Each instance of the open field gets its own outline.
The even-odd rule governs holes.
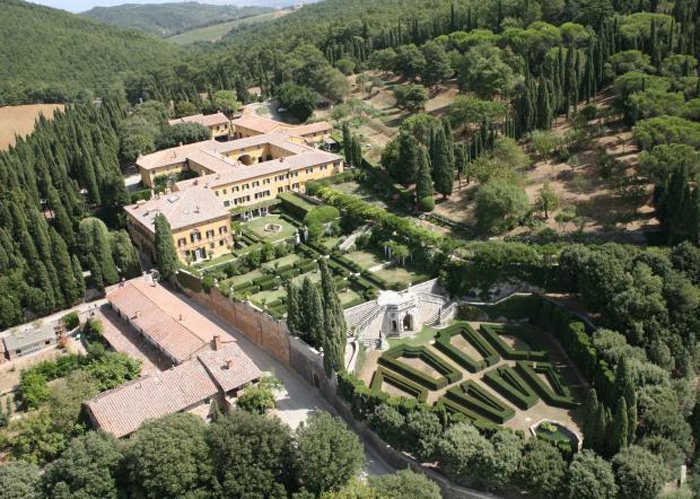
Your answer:
[[[33,104],[29,105],[10,106],[0,107],[0,150],[4,150],[15,144],[15,134],[25,136],[31,133],[34,129],[35,121],[42,112],[47,119],[52,119],[54,109],[64,110],[64,104]]]
[[[233,29],[244,24],[256,24],[269,21],[283,16],[292,11],[289,10],[280,10],[269,12],[255,16],[235,20],[196,29],[189,31],[167,38],[167,40],[178,45],[189,45],[198,42],[213,42],[220,39]]]

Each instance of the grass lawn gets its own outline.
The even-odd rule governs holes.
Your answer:
[[[296,263],[298,261],[302,258],[298,255],[293,253],[284,257],[262,264],[262,268],[269,269],[274,269],[276,264],[279,268],[280,267]]]
[[[165,39],[178,45],[187,45],[203,41],[212,42],[220,39],[230,31],[239,26],[245,24],[251,25],[272,20],[290,11],[273,11],[254,16],[234,20],[191,30]]]
[[[200,270],[204,270],[235,260],[237,256],[229,253],[225,255],[220,256],[208,261],[198,263],[193,266]]]
[[[381,264],[385,262],[378,254],[371,252],[359,250],[344,255],[349,259],[352,260],[362,267],[364,269],[368,269]]]
[[[427,344],[432,340],[433,340],[437,332],[437,330],[431,327],[424,326],[419,333],[412,337],[402,338],[389,338],[388,342],[391,348],[392,347],[402,344],[406,344],[412,346],[419,346]]]
[[[334,185],[333,188],[347,194],[353,195],[358,197],[364,201],[390,210],[390,207],[371,190],[355,181],[350,181]]]
[[[346,290],[346,291],[339,293],[339,297],[342,305],[346,305],[346,304],[358,299],[360,296],[358,293],[351,289]]]
[[[425,274],[409,270],[403,267],[394,266],[396,267],[387,268],[377,271],[376,275],[386,280],[388,284],[400,283],[406,285],[412,284],[429,278],[428,274]]]
[[[262,217],[254,219],[244,225],[262,240],[271,243],[286,239],[294,235],[297,229],[289,223],[283,220],[279,216],[269,215],[271,216]],[[282,227],[280,231],[275,233],[265,231],[264,229],[267,224],[276,224]]]
[[[279,289],[275,290],[275,289],[264,291],[262,291],[251,296],[249,299],[262,307],[262,300],[265,299],[266,303],[270,303],[286,295],[286,290],[284,285],[281,285]],[[309,277],[312,283],[316,284],[321,282],[321,275],[319,271],[313,271],[298,276],[291,280],[295,286],[301,286],[305,278]]]
[[[341,237],[328,237],[323,240],[322,245],[329,251],[330,251],[336,248],[339,243],[340,243]]]

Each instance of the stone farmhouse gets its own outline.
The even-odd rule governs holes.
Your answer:
[[[332,127],[327,122],[295,127],[259,117],[244,117],[234,121],[234,136],[243,137],[227,142],[211,140],[175,147],[139,157],[137,163],[144,186],[155,187],[157,177],[167,176],[171,178],[185,171],[193,172],[197,177],[173,183],[164,195],[156,195],[151,199],[126,207],[128,227],[132,238],[141,251],[153,256],[155,243],[154,218],[160,212],[167,218],[171,226],[180,257],[183,262],[218,256],[229,252],[233,242],[225,219],[232,209],[247,218],[266,213],[266,209],[260,208],[281,193],[289,191],[304,192],[306,181],[330,177],[343,171],[342,157],[313,146],[329,137]]]
[[[167,123],[171,126],[180,124],[197,123],[210,129],[213,139],[221,141],[227,141],[230,136],[230,121],[226,115],[218,111],[217,113],[208,115],[198,114],[171,120]]]
[[[165,371],[136,380],[101,394],[85,403],[85,409],[94,427],[101,429],[119,438],[134,432],[145,422],[171,413],[188,411],[206,415],[212,401],[216,401],[222,411],[230,406],[241,390],[260,379],[263,374],[228,334],[177,296],[146,275],[118,285],[106,294],[109,304],[147,344],[155,348],[173,367]]]

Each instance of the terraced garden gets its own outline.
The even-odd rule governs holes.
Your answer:
[[[210,282],[226,294],[249,301],[278,318],[282,318],[286,311],[286,283],[290,281],[299,287],[307,277],[314,283],[321,281],[318,260],[325,257],[334,276],[342,306],[349,308],[375,298],[379,289],[404,289],[409,285],[429,279],[429,275],[393,264],[381,269],[369,270],[386,263],[379,250],[354,250],[343,253],[337,247],[344,237],[336,234],[322,237],[307,244],[297,243],[297,232],[303,232],[308,215],[314,211],[323,209],[324,205],[314,204],[293,193],[285,193],[280,206],[275,207],[275,213],[245,222],[239,221],[233,222],[231,227],[237,245],[232,253],[194,266],[192,270],[205,278],[210,278]]]
[[[395,397],[406,397],[444,407],[447,412],[460,415],[481,426],[503,425],[524,431],[541,419],[558,420],[563,426],[579,433],[580,404],[571,385],[577,383],[563,372],[572,370],[546,333],[527,327],[502,324],[458,322],[424,337],[423,344],[405,342],[396,344],[376,358],[377,366],[369,381],[369,386]]]

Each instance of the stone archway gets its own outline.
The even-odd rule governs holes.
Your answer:
[[[252,157],[248,154],[244,154],[238,158],[238,161],[243,164],[243,165],[248,166],[252,165],[254,161]]]
[[[404,331],[412,331],[414,328],[414,324],[413,317],[411,314],[407,313],[404,317],[402,322],[403,330]]]

